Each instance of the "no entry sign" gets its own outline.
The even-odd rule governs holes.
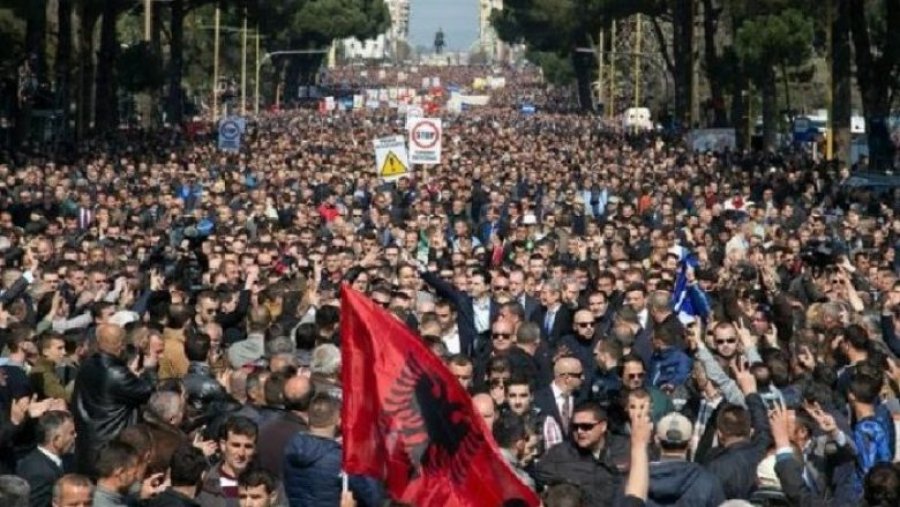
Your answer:
[[[440,119],[430,118],[416,118],[410,122],[409,135],[409,159],[411,163],[430,164],[436,164],[440,163],[441,156],[442,134],[442,125]]]

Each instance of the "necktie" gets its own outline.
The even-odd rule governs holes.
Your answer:
[[[553,322],[553,312],[548,311],[545,317],[544,327],[545,331],[545,333],[549,335],[551,333]]]
[[[570,396],[566,395],[563,395],[563,404],[562,408],[561,419],[563,426],[563,431],[567,433],[569,430],[569,426],[571,414],[571,405]]]

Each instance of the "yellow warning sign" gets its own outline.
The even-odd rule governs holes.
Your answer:
[[[408,169],[398,156],[392,151],[389,151],[379,171],[380,177],[389,177],[402,175],[407,173]]]

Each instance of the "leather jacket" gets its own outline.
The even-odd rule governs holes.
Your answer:
[[[93,475],[92,463],[99,448],[104,444],[115,438],[124,428],[137,422],[139,417],[139,409],[149,398],[153,391],[153,385],[147,380],[135,375],[120,358],[104,352],[98,352],[87,359],[80,367],[75,382],[72,407],[75,426],[78,436],[76,443],[76,467],[79,472]]]

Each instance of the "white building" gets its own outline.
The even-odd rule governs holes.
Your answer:
[[[356,59],[373,60],[386,58],[386,34],[380,34],[377,38],[364,41],[360,41],[355,38],[350,38],[342,40],[343,52],[345,57],[351,59]]]
[[[503,10],[503,0],[479,0],[479,28],[480,48],[488,56],[488,61],[493,62],[505,60],[508,53],[508,46],[500,40],[490,21],[491,14],[493,10]]]
[[[409,24],[410,0],[384,0],[390,13],[391,25],[387,32],[378,36],[377,38],[365,41],[360,41],[354,38],[341,40],[345,57],[351,59],[382,59],[391,57],[395,54],[398,42],[406,42],[409,34]]]

